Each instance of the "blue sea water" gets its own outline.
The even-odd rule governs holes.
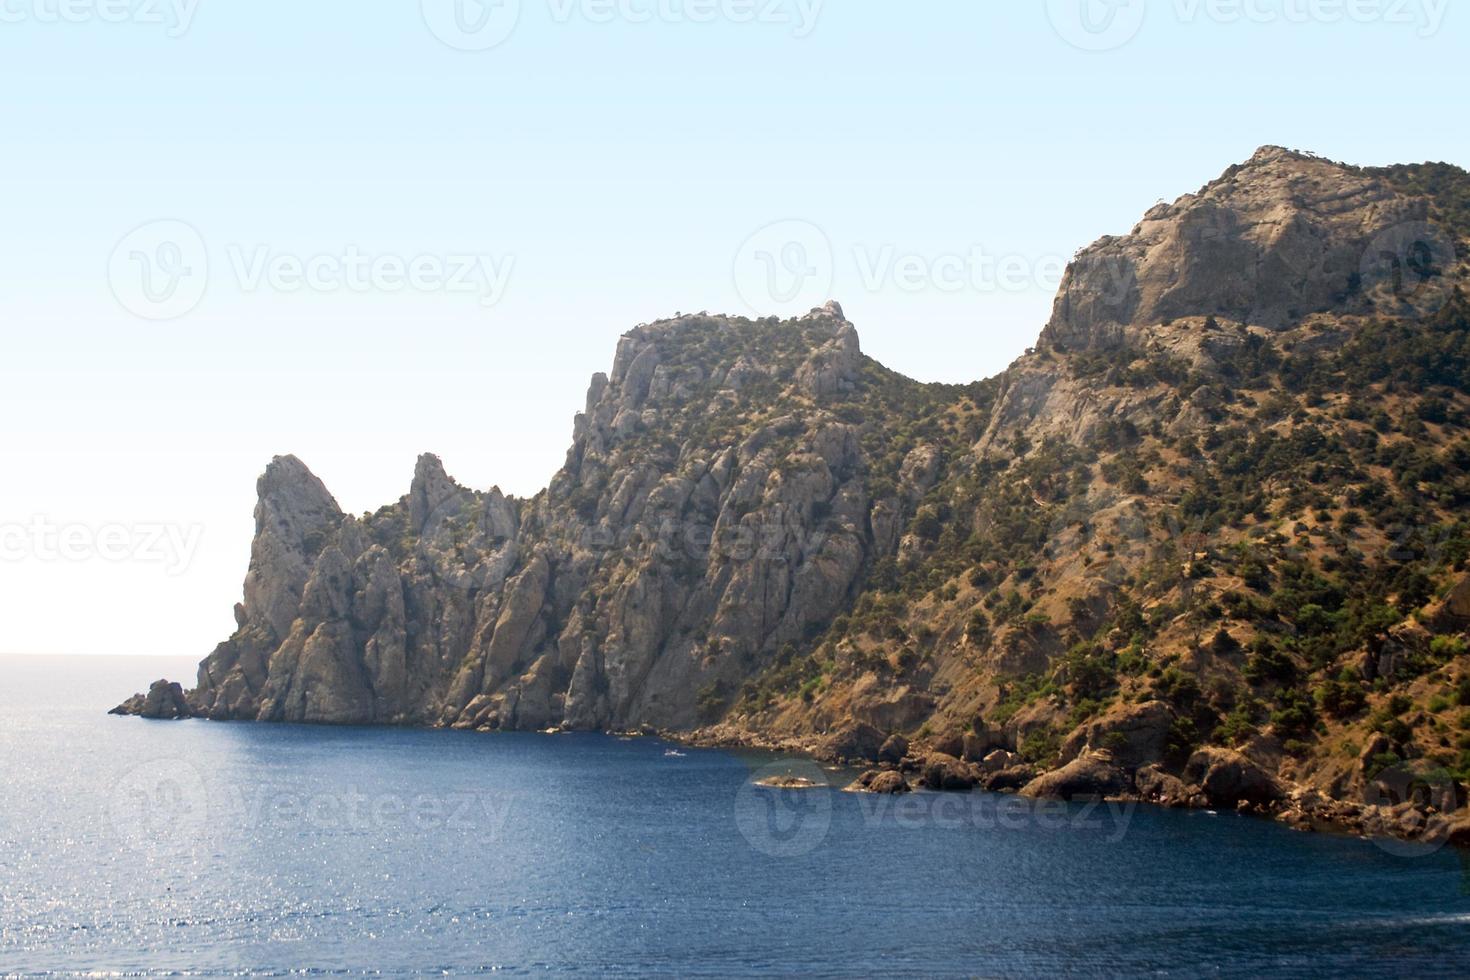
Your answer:
[[[1420,853],[1345,837],[1297,834],[1273,823],[1225,814],[1029,803],[993,795],[915,795],[895,801],[828,791],[780,792],[753,787],[752,779],[774,772],[824,774],[799,760],[675,748],[656,740],[144,721],[105,716],[104,710],[156,676],[189,677],[188,662],[137,659],[0,657],[0,973],[252,974],[555,973],[697,976],[762,974],[978,976],[1466,974],[1470,969],[1470,868],[1456,852]]]

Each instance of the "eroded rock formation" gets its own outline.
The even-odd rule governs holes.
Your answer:
[[[665,729],[713,743],[778,747],[876,765],[857,789],[989,787],[1042,796],[1128,795],[1170,804],[1232,806],[1359,824],[1385,808],[1353,801],[1440,773],[1461,796],[1470,773],[1470,735],[1450,710],[1470,704],[1470,531],[1459,516],[1470,495],[1470,308],[1462,290],[1470,246],[1470,174],[1442,165],[1364,170],[1269,146],[1196,193],[1152,209],[1128,235],[1100,239],[1072,263],[1038,345],[997,378],[964,386],[916,384],[863,357],[854,327],[835,303],[790,322],[690,315],[638,327],[620,340],[610,373],[594,376],[564,464],[545,491],[526,501],[458,486],[434,456],[420,458],[406,496],[370,516],[347,516],[300,460],[278,457],[260,479],[254,543],[235,632],[205,660],[189,695],[156,688],[118,710],[266,721],[439,725],[470,729]]]

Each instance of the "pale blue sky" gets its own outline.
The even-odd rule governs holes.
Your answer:
[[[1470,17],[1435,0],[1353,5],[1369,22],[1352,22],[1327,0],[1257,0],[1247,8],[1176,0],[1091,8],[1098,34],[1077,35],[1077,3],[841,0],[757,0],[755,23],[739,23],[740,0],[715,1],[710,23],[674,0],[522,0],[514,29],[489,51],[459,51],[430,30],[453,22],[437,0],[379,3],[198,0],[186,25],[169,0],[70,0],[71,20],[51,16],[59,0],[3,0],[0,4],[0,183],[5,189],[0,247],[0,408],[6,417],[0,527],[0,651],[202,654],[229,631],[248,552],[255,477],[273,453],[299,454],[352,511],[373,508],[405,492],[418,451],[437,451],[461,481],[529,495],[560,465],[589,375],[609,367],[617,335],[637,323],[685,310],[747,312],[755,251],[775,253],[790,228],[805,249],[831,248],[813,288],[841,299],[871,355],[921,380],[965,381],[996,373],[1033,341],[1049,312],[1058,264],[1103,233],[1125,233],[1154,201],[1193,190],[1268,142],[1362,163],[1470,159],[1463,109]],[[482,255],[509,272],[490,307],[472,293],[338,288],[285,290],[237,271],[265,260],[342,256],[352,247],[367,256],[453,264]],[[207,291],[176,320],[143,319],[123,307],[133,286],[111,280],[135,258],[129,233],[167,218],[197,229],[208,263]],[[84,527],[72,561],[12,527],[41,518],[44,527]],[[955,279],[977,249],[1011,265],[1017,284]],[[152,525],[172,525],[188,561],[140,561]],[[86,552],[101,527],[126,529],[108,561]],[[954,285],[908,286],[896,271],[903,260]],[[803,296],[754,300],[764,314],[801,312]],[[750,237],[777,221],[776,239]]]

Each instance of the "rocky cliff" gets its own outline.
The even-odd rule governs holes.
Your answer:
[[[433,456],[420,459],[407,496],[372,515],[347,516],[299,460],[279,457],[260,480],[254,545],[236,632],[205,660],[187,706],[206,718],[498,728],[665,729],[712,741],[775,743],[889,766],[864,784],[988,785],[1048,796],[1095,792],[1272,810],[1305,821],[1382,790],[1387,772],[1432,789],[1407,802],[1417,816],[1470,779],[1470,661],[1467,656],[1470,473],[1470,306],[1462,292],[1470,232],[1470,175],[1444,164],[1367,170],[1268,147],[1196,193],[1153,209],[1128,235],[1101,239],[1072,263],[1038,345],[998,378],[966,386],[920,385],[871,362],[836,303],[789,322],[692,315],[638,327],[621,339],[610,374],[594,376],[563,469],[529,501],[457,486]]]
[[[691,316],[639,327],[621,339],[611,373],[594,377],[564,465],[545,492],[528,501],[461,488],[432,455],[420,458],[408,494],[396,504],[361,518],[343,514],[324,486],[294,457],[276,458],[259,482],[255,537],[235,634],[204,661],[191,700],[205,717],[324,723],[438,724],[479,728],[689,728],[718,716],[737,690],[786,650],[806,643],[849,606],[868,566],[894,550],[913,506],[935,477],[937,458],[925,448],[902,460],[891,409],[900,405],[917,419],[963,398],[957,389],[915,384],[863,358],[854,326],[834,304],[788,323]]]

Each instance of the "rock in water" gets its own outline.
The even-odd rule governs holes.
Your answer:
[[[790,775],[767,777],[757,780],[755,785],[767,788],[795,790],[814,789],[825,785],[808,778]]]
[[[159,679],[151,685],[147,694],[137,694],[108,712],[117,715],[129,715],[158,720],[175,720],[193,717],[195,713],[179,683]]]

